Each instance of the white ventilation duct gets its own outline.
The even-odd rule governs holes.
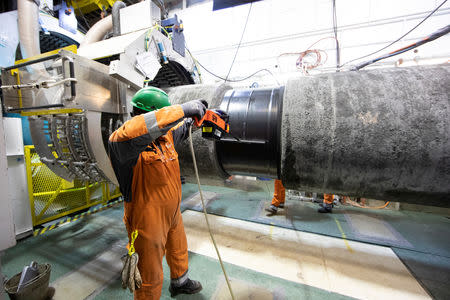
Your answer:
[[[19,37],[21,49],[22,57],[27,58],[37,55],[41,53],[40,49],[39,34],[39,0],[35,1],[31,0],[18,0],[18,23]]]
[[[102,40],[107,33],[112,30],[113,27],[112,16],[110,15],[100,20],[92,26],[88,32],[86,34],[84,39],[79,48],[81,48],[86,45]]]

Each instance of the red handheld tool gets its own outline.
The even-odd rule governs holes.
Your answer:
[[[220,140],[224,133],[229,133],[228,115],[224,112],[219,110],[206,110],[205,114],[201,120],[194,118],[194,123],[197,127],[201,127],[202,131],[202,137],[209,139],[215,139]]]

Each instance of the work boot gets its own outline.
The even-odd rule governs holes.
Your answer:
[[[186,283],[180,286],[176,286],[171,283],[169,287],[169,292],[171,293],[171,297],[174,297],[179,294],[195,294],[201,291],[202,290],[202,286],[200,282],[195,280],[187,279]]]
[[[284,208],[285,207],[284,203],[280,203],[278,207],[279,208]]]
[[[318,210],[319,213],[332,213],[332,204],[322,204],[320,208]]]
[[[276,214],[278,209],[278,207],[272,204],[267,208],[265,209],[266,211],[272,213],[272,214]]]
[[[47,294],[46,298],[45,299],[49,300],[53,299],[53,297],[55,293],[55,288],[53,287],[48,287]]]

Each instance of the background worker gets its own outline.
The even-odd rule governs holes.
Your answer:
[[[206,111],[207,103],[203,100],[194,100],[181,105],[170,105],[167,94],[159,88],[147,87],[137,92],[132,100],[133,118],[126,122],[110,136],[108,149],[111,162],[120,185],[120,189],[124,199],[124,220],[130,241],[132,232],[138,229],[138,236],[134,243],[135,249],[139,256],[138,268],[142,278],[142,287],[134,291],[134,299],[143,300],[160,299],[163,280],[162,260],[164,255],[170,268],[171,283],[169,289],[172,296],[182,293],[191,295],[198,292],[203,288],[199,282],[188,278],[188,255],[186,238],[180,210],[181,192],[180,169],[175,145],[187,138],[192,121],[192,117],[202,118]]]
[[[273,214],[277,214],[278,208],[284,208],[285,198],[285,189],[282,183],[282,181],[278,179],[274,181],[274,193],[271,204],[266,210],[267,211]]]
[[[334,196],[333,194],[324,194],[324,196],[323,203],[319,206],[321,206],[318,210],[319,213],[332,213],[333,202]]]

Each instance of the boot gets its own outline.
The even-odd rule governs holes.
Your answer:
[[[179,294],[195,294],[201,291],[202,290],[202,286],[200,282],[195,280],[188,279],[185,284],[184,284],[180,286],[176,286],[172,284],[170,284],[169,289],[170,294],[171,292],[171,297],[174,297]]]
[[[332,213],[332,204],[329,204],[326,203],[322,204],[320,208],[318,210],[319,213]]]
[[[55,293],[55,288],[53,287],[48,287],[47,294],[46,298],[45,299],[49,300],[53,299],[53,297]]]
[[[278,207],[272,204],[267,208],[265,210],[268,212],[272,214],[276,214],[277,213]]]

